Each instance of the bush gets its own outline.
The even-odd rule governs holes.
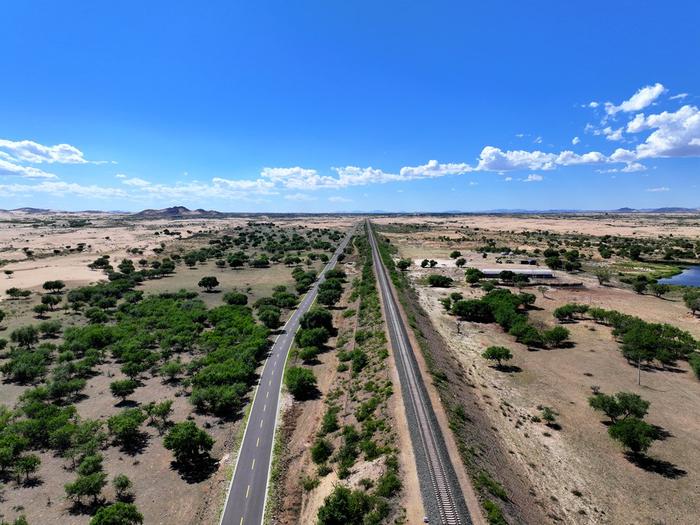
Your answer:
[[[475,268],[468,268],[465,273],[466,282],[470,284],[475,284],[485,276],[479,269]]]
[[[135,505],[129,503],[117,502],[105,507],[100,508],[90,522],[90,525],[139,525],[143,523],[143,517]]]
[[[112,483],[114,487],[117,499],[122,500],[128,498],[130,495],[130,490],[133,485],[131,481],[126,475],[122,474],[118,474],[113,478]]]
[[[589,405],[595,410],[600,411],[610,418],[611,422],[615,423],[619,418],[626,419],[631,417],[641,419],[647,414],[650,403],[639,396],[639,395],[627,392],[618,392],[615,396],[598,393],[589,398]]]
[[[446,288],[451,286],[453,282],[452,278],[438,274],[430,274],[427,280],[429,285],[432,287],[437,287]]]
[[[370,513],[376,503],[371,496],[360,490],[353,490],[341,485],[337,485],[331,494],[324,499],[323,505],[319,508],[318,515],[317,525],[364,525],[364,519],[366,515]]]
[[[316,393],[316,377],[310,369],[301,367],[290,367],[285,375],[285,383],[288,389],[295,399],[301,400],[310,398],[312,396]]]
[[[463,319],[469,321],[481,323],[490,323],[494,321],[493,313],[489,304],[479,300],[473,299],[471,300],[459,300],[453,303],[451,308],[451,312]]]
[[[328,440],[324,439],[317,439],[312,446],[310,450],[312,459],[315,463],[319,464],[323,463],[330,458],[333,452],[333,446]]]
[[[304,314],[300,320],[300,325],[302,329],[317,328],[326,328],[329,332],[333,331],[333,317],[331,312],[324,308],[318,307],[314,307]]]
[[[329,339],[330,335],[327,329],[322,327],[316,328],[300,328],[295,337],[297,344],[301,347],[310,347],[308,346],[322,347]]]
[[[312,347],[305,347],[298,350],[298,357],[305,362],[309,362],[315,360],[318,355],[320,351],[318,347],[310,346]]]
[[[243,306],[248,303],[248,298],[246,294],[238,292],[229,292],[223,295],[223,299],[226,304],[231,305],[238,305]]]

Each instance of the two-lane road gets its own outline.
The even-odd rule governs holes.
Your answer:
[[[368,219],[366,227],[372,251],[373,262],[378,280],[391,345],[401,383],[401,388],[419,476],[419,483],[425,508],[431,524],[456,525],[471,525],[472,521],[458,480],[446,448],[445,442],[427,391],[396,299],[393,293],[388,274],[381,259],[377,243]]]
[[[221,525],[260,525],[263,519],[267,492],[282,381],[287,357],[301,318],[309,309],[316,297],[319,285],[325,277],[325,273],[335,265],[339,254],[343,252],[354,232],[354,227],[342,241],[334,254],[322,271],[319,278],[304,297],[283,328],[273,345],[269,356],[266,361],[257,387],[244,434],[224,509],[221,518]]]

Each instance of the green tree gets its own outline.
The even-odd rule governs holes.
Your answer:
[[[692,288],[685,291],[683,295],[683,299],[685,304],[687,308],[691,310],[692,314],[695,315],[700,309],[700,289],[694,289]]]
[[[10,339],[15,343],[26,348],[30,348],[38,342],[38,329],[33,325],[28,325],[15,329],[10,335]]]
[[[138,385],[136,381],[132,379],[126,379],[124,380],[119,380],[115,381],[110,384],[110,390],[113,396],[116,397],[121,398],[122,402],[126,400],[126,398],[133,394]]]
[[[648,283],[645,281],[637,280],[639,281],[635,281],[632,285],[634,291],[638,294],[643,294],[643,292],[647,289]]]
[[[211,292],[215,288],[219,286],[219,282],[217,278],[213,276],[206,276],[199,279],[198,286],[201,288],[205,288],[207,292]]]
[[[160,374],[166,377],[170,381],[175,381],[178,375],[182,373],[184,367],[182,363],[178,361],[169,361],[160,366]]]
[[[543,332],[542,336],[546,345],[553,348],[561,347],[568,339],[570,334],[569,330],[561,326],[556,326],[552,328]]]
[[[280,321],[281,313],[280,309],[276,306],[272,305],[266,305],[258,309],[258,317],[265,326],[270,329],[274,329],[280,326],[281,322]]]
[[[512,359],[512,354],[509,349],[501,346],[491,346],[486,349],[482,354],[483,358],[494,361],[497,361],[497,367],[500,368],[502,367],[502,361],[507,361]]]
[[[410,267],[412,263],[410,259],[400,259],[396,264],[397,268],[401,271],[405,271]]]
[[[330,332],[334,330],[333,323],[333,314],[325,308],[318,307],[314,307],[304,314],[300,320],[300,325],[302,329],[317,328],[324,328]]]
[[[340,299],[342,295],[342,290],[332,289],[326,289],[318,291],[317,299],[319,303],[329,307],[335,305]]]
[[[466,263],[466,259],[462,257],[459,257],[455,262],[456,266],[460,268],[462,268]]]
[[[330,335],[327,329],[323,327],[318,327],[316,328],[303,328],[299,329],[295,337],[297,344],[301,347],[307,347],[312,346],[320,348],[328,341]]]
[[[608,432],[611,437],[619,442],[633,453],[638,454],[646,452],[652,444],[654,440],[658,439],[658,433],[653,426],[635,417],[631,417],[626,419],[615,422],[608,428]]]
[[[140,436],[139,428],[147,417],[141,409],[137,408],[128,408],[115,415],[110,417],[107,421],[107,426],[110,432],[118,443],[126,447],[134,445]]]
[[[460,251],[456,250],[455,250],[450,253],[449,257],[453,259],[456,259],[462,255]]]
[[[612,277],[612,273],[609,268],[605,267],[601,267],[596,269],[594,273],[597,278],[600,285],[604,285],[610,282]]]
[[[143,523],[143,517],[134,504],[121,502],[117,502],[110,505],[100,508],[90,522],[90,525],[139,525]]]
[[[21,480],[21,476],[25,476],[25,481],[27,481],[31,475],[37,471],[41,462],[39,457],[33,454],[18,456],[14,463],[14,468],[18,485]]]
[[[666,284],[656,283],[652,283],[649,287],[652,293],[657,297],[661,297],[666,294],[670,291],[670,286]]]
[[[77,501],[84,497],[92,497],[94,502],[96,502],[103,488],[107,483],[107,474],[103,472],[97,472],[86,476],[80,476],[73,482],[65,485],[65,490],[68,497]]]
[[[476,268],[468,268],[465,273],[466,282],[470,284],[475,284],[485,276],[482,271]]]
[[[177,461],[182,464],[191,466],[200,463],[204,460],[209,458],[209,453],[213,447],[214,441],[208,433],[201,429],[192,421],[185,421],[174,425],[165,436],[164,443],[165,448],[172,451]]]
[[[603,412],[613,424],[620,419],[636,418],[641,420],[647,414],[650,403],[639,396],[639,395],[627,392],[619,392],[614,395],[609,395],[597,393],[589,398],[589,405],[595,410]]]
[[[52,295],[43,295],[41,298],[41,303],[48,306],[51,311],[53,311],[55,306],[61,303],[62,300],[60,296]]]
[[[315,376],[310,369],[301,367],[290,367],[285,374],[285,385],[294,398],[300,400],[307,399],[313,395],[316,391],[316,384],[317,384]]]

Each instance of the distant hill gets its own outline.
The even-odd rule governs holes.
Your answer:
[[[18,208],[10,210],[8,211],[16,212],[20,212],[30,214],[43,214],[51,212],[51,210],[47,209],[34,208],[30,207],[21,207],[23,208]]]
[[[227,214],[218,211],[201,209],[191,210],[183,206],[174,206],[162,209],[146,209],[130,215],[135,218],[163,218],[167,219],[188,218],[207,218],[222,217]]]

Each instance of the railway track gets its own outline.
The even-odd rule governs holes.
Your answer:
[[[472,521],[458,481],[447,451],[442,433],[439,427],[412,348],[406,327],[401,316],[398,304],[389,281],[388,273],[381,259],[377,242],[368,220],[366,228],[372,251],[373,261],[384,305],[389,336],[401,382],[401,388],[408,419],[411,437],[418,468],[421,491],[429,523],[440,523],[444,525],[472,525]],[[421,471],[428,474],[421,477]]]

